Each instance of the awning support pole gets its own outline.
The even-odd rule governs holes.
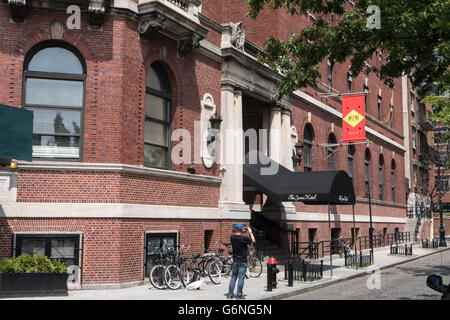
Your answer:
[[[353,244],[355,256],[357,254],[356,245],[356,232],[355,221],[355,217],[354,204],[352,204],[352,208],[353,222]],[[356,264],[356,269],[358,269],[358,264]]]
[[[332,255],[332,239],[331,230],[330,213],[330,205],[328,202],[328,218],[329,234],[329,238],[330,242],[329,246],[330,254],[330,263],[331,277],[333,276],[333,272]]]

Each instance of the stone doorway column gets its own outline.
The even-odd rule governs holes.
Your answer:
[[[242,92],[230,85],[222,85],[221,90],[221,115],[223,119],[221,128],[222,136],[220,157],[223,179],[221,187],[221,195],[220,206],[222,210],[222,216],[225,218],[236,218],[249,219],[250,215],[249,206],[244,203],[243,198],[243,147]]]

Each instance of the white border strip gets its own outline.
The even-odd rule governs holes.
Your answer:
[[[302,212],[298,212],[294,215],[286,215],[286,221],[317,221],[319,222],[328,221],[328,213],[316,213]],[[386,216],[372,216],[372,223],[398,223],[405,224],[407,221],[406,217],[402,218]],[[353,222],[353,215],[349,214],[330,214],[330,222]],[[370,222],[370,217],[367,215],[359,215],[355,214],[355,223],[366,223]]]
[[[229,210],[222,210],[219,208],[199,207],[177,206],[146,205],[132,204],[104,204],[68,203],[6,203],[0,205],[0,217],[13,218],[65,218],[69,219],[74,218],[131,218],[154,219],[197,219],[206,220],[229,219],[250,219],[250,214],[245,212],[236,212]]]
[[[147,205],[129,204],[96,204],[74,203],[13,203],[0,205],[0,216],[4,216],[8,218],[87,218],[131,218],[154,219],[186,219],[209,220],[231,219],[234,220],[245,220],[250,219],[250,215],[249,211],[226,209],[198,207],[176,206]],[[327,213],[298,212],[295,214],[286,214],[286,221],[314,221],[323,222],[328,221],[328,217]],[[373,216],[371,220],[375,223],[406,223],[406,217],[402,218],[385,216]],[[331,214],[331,222],[352,222],[354,217],[350,214]],[[369,216],[365,215],[355,215],[355,222],[369,222]]]

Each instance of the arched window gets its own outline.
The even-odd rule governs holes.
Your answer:
[[[382,155],[380,155],[379,160],[379,198],[380,200],[384,200],[384,187],[383,183],[384,165],[384,159]]]
[[[171,125],[172,103],[172,87],[168,75],[162,66],[158,63],[153,63],[147,71],[146,86],[145,115],[144,159],[144,164],[148,166],[168,169],[170,165],[170,141]]]
[[[365,154],[365,159],[364,164],[365,170],[364,169],[365,188],[366,196],[368,195],[370,187],[370,163],[371,157],[369,149],[366,149]]]
[[[49,41],[38,45],[30,50],[26,56],[24,65],[23,98],[24,108],[32,110],[34,114],[33,121],[33,158],[80,159],[81,155],[80,149],[82,144],[82,116],[85,98],[85,91],[86,69],[83,59],[77,50],[67,44],[60,42]]]
[[[392,160],[391,165],[391,179],[392,197],[392,202],[395,202],[395,173],[396,165],[394,160]]]
[[[328,169],[329,170],[335,170],[336,168],[336,146],[328,146],[327,149]],[[328,138],[328,144],[336,144],[337,142],[335,137],[334,134],[330,134]]]
[[[314,135],[313,130],[310,124],[305,125],[304,134],[304,142],[303,140],[304,146],[304,170],[305,172],[314,170],[313,169],[313,145]]]
[[[353,185],[354,177],[354,160],[355,150],[354,146],[350,145],[348,147],[348,172],[349,176],[351,179]]]

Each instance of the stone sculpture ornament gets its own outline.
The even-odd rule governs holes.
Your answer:
[[[240,23],[231,23],[232,30],[231,37],[231,44],[237,49],[241,51],[243,51],[246,37],[244,28],[243,27],[242,22],[238,22]]]

